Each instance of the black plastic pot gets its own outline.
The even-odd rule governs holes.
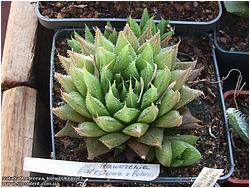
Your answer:
[[[229,51],[225,50],[220,46],[217,40],[217,34],[216,30],[214,30],[213,37],[213,41],[215,48],[216,56],[221,77],[225,77],[231,69],[236,69],[240,70],[241,73],[243,78],[243,82],[247,82],[244,88],[248,90],[249,84],[249,52],[233,51]],[[232,73],[229,77],[229,78],[224,81],[223,82],[223,87],[224,91],[230,90],[234,90],[237,80],[239,74],[236,72],[232,72]]]
[[[53,38],[51,57],[50,64],[51,62],[50,71],[50,86],[49,90],[50,94],[50,118],[51,128],[52,150],[52,158],[56,160],[56,151],[54,137],[55,133],[54,132],[54,126],[52,109],[53,105],[53,86],[54,64],[54,60],[56,53],[56,41],[60,38],[65,38],[73,33],[74,30],[79,31],[84,31],[81,29],[66,29],[58,31],[57,31]],[[232,175],[234,167],[232,151],[230,135],[228,130],[229,130],[227,119],[225,113],[226,112],[223,97],[222,87],[220,82],[219,82],[218,83],[218,90],[221,109],[222,110],[224,115],[223,116],[224,123],[225,135],[227,139],[228,155],[228,160],[229,164],[228,173],[225,175],[219,178],[219,182],[223,182],[225,181]],[[188,183],[192,182],[197,178],[195,177],[164,177],[160,176],[155,180],[150,183]],[[220,81],[220,77],[216,59],[214,49],[212,49],[212,60],[213,62],[216,75],[216,80]],[[89,179],[89,182],[112,182],[123,183],[130,182],[132,181],[120,180],[116,180],[96,179]]]
[[[96,26],[100,27],[100,28],[105,26],[107,21],[111,22],[113,26],[117,27],[121,27],[125,26],[127,19],[113,18],[65,18],[61,19],[53,18],[48,18],[42,15],[39,10],[39,2],[38,2],[36,3],[35,4],[35,11],[40,23],[45,27],[51,29],[75,28],[83,28],[86,23],[89,26]],[[210,21],[203,21],[199,22],[193,21],[185,21],[171,20],[170,23],[172,26],[176,28],[176,33],[181,34],[199,34],[213,30],[216,26],[222,14],[222,7],[221,2],[218,2],[218,7],[219,11],[217,17],[214,19]],[[155,20],[156,24],[157,23],[161,20]],[[135,20],[139,21],[139,18]]]

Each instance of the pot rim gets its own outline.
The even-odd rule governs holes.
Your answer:
[[[235,90],[229,90],[225,92],[224,93],[223,95],[225,100],[230,97],[234,95]],[[237,91],[239,92],[239,96],[249,96],[249,91],[247,90],[240,90],[242,91]]]
[[[235,177],[229,177],[229,179],[227,181],[233,184],[245,185],[248,186],[249,182],[249,180],[247,179],[239,179]]]

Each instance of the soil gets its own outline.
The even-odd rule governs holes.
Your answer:
[[[197,144],[197,149],[202,153],[202,159],[194,165],[188,167],[168,168],[161,166],[161,176],[170,177],[183,176],[187,177],[192,176],[197,176],[203,167],[220,168],[224,169],[224,175],[229,171],[229,160],[227,157],[227,142],[224,134],[223,121],[223,115],[220,106],[220,97],[218,97],[218,89],[217,84],[212,84],[208,82],[198,82],[191,87],[202,90],[205,94],[205,97],[200,97],[188,105],[193,115],[201,120],[203,127],[199,129],[197,129],[182,131],[183,134],[191,134],[199,136],[200,138]],[[206,79],[209,81],[215,81],[215,73],[213,64],[211,58],[211,45],[208,39],[202,36],[190,36],[186,37],[181,37],[182,41],[179,48],[179,51],[199,58],[196,67],[205,66],[198,78],[199,80]],[[55,138],[56,155],[57,159],[63,160],[82,161],[87,161],[87,153],[84,139],[79,139],[67,137],[62,138]],[[105,154],[93,160],[97,162],[123,162],[144,163],[148,162],[141,159],[132,151],[126,148],[126,155],[122,152],[118,150],[113,151],[107,154]],[[54,80],[53,95],[53,106],[57,106],[61,103],[60,92],[61,86]],[[68,48],[66,44],[66,38],[57,39],[56,44],[58,52],[62,55],[66,56],[66,51]],[[65,122],[54,116],[54,128],[56,133],[57,132],[64,127]],[[58,61],[57,57],[55,57],[55,72],[65,73],[64,72]],[[214,136],[209,135],[209,126]],[[159,184],[163,186],[168,184]],[[126,157],[129,155],[130,160]],[[126,184],[118,184],[123,186]],[[145,186],[150,184],[142,184]]]
[[[241,140],[235,133],[233,133],[234,149],[234,157],[235,167],[233,175],[235,177],[238,179],[248,179],[249,177],[249,145],[248,145]],[[240,96],[236,98],[239,109],[246,117],[248,120],[249,118],[249,96],[246,96],[242,97]],[[233,107],[235,108],[235,104],[233,98],[233,97],[226,99],[226,108]]]
[[[181,2],[157,2],[133,1],[135,2],[129,1],[125,2],[119,1],[113,2],[109,1],[105,2],[95,1],[89,2],[85,1],[71,1],[73,2],[66,1],[64,2],[60,1],[54,2],[47,1],[43,2],[40,2],[40,7],[39,7],[41,14],[47,17],[52,18],[127,18],[128,15],[132,15],[133,18],[138,18],[142,15],[143,9],[147,7],[150,14],[155,16],[158,19],[162,17],[173,20],[198,21],[209,21],[215,19],[217,16],[219,11],[217,2],[202,1],[187,2],[189,1]]]
[[[220,24],[218,26],[217,36],[217,40],[222,48],[226,50],[233,51],[241,51],[248,52],[249,50],[249,18],[245,18],[237,16],[233,14],[227,13],[225,9],[224,11],[221,20]]]

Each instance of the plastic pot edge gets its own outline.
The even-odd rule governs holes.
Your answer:
[[[219,44],[217,40],[217,34],[216,29],[214,29],[213,34],[213,42],[215,46],[215,47],[218,51],[220,54],[225,55],[231,54],[237,56],[241,55],[242,56],[249,56],[249,52],[237,51],[231,51],[223,49]]]
[[[110,21],[114,23],[114,26],[124,26],[127,19],[125,18],[64,18],[60,19],[54,18],[48,18],[42,15],[39,10],[39,1],[35,3],[35,12],[38,18],[40,23],[45,27],[49,29],[61,29],[66,28],[79,27],[84,26],[85,22],[89,25],[99,26],[104,27],[107,21]],[[180,28],[180,30],[184,27],[191,26],[188,30],[191,33],[200,33],[212,30],[215,28],[222,14],[222,5],[220,1],[218,1],[218,15],[212,20],[205,22],[207,21],[194,22],[196,21],[183,21],[171,20],[170,23],[171,25],[176,27],[176,29]],[[155,20],[156,24],[157,23],[161,20]],[[186,28],[185,32],[186,34],[187,30],[187,29]],[[136,19],[137,22],[140,19]]]

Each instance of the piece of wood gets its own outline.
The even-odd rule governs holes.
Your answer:
[[[3,54],[2,61],[2,89],[6,90],[12,87],[20,85],[28,85],[31,78],[32,66],[34,58],[36,42],[36,33],[38,25],[38,20],[35,14],[34,8],[31,2],[23,1],[13,1],[11,5],[8,24],[7,29]]]
[[[23,167],[24,157],[29,156],[31,158],[32,154],[33,136],[35,119],[36,101],[36,90],[25,86],[19,86],[21,87],[16,87],[3,92],[2,110],[1,131],[1,141],[2,168],[2,176],[29,176],[29,172],[24,172]]]

